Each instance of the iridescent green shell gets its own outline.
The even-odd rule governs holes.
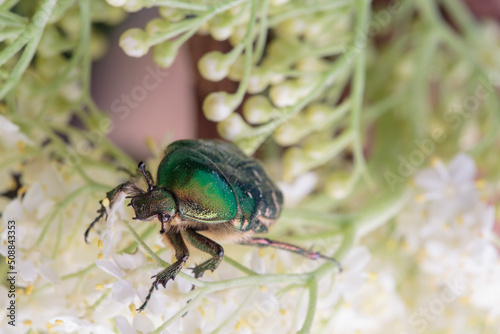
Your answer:
[[[244,231],[267,232],[267,226],[279,217],[283,202],[282,194],[269,177],[260,163],[254,159],[247,156],[232,144],[216,140],[183,140],[172,143],[166,150],[166,155],[158,167],[157,180],[157,187],[161,187],[169,190],[175,195],[181,217],[205,223],[217,223],[233,221],[237,229]]]

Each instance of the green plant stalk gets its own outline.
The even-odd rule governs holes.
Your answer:
[[[366,49],[368,46],[366,42],[364,46],[359,52],[355,60],[354,75],[352,86],[352,109],[350,127],[350,131],[352,131],[353,153],[356,166],[359,167],[362,174],[369,187],[373,190],[375,189],[374,183],[369,174],[363,151],[363,142],[361,138],[362,131],[361,128],[361,113],[363,106],[363,97],[366,78]],[[355,41],[362,39],[366,33],[366,29],[368,22],[370,10],[370,1],[364,0],[357,0],[356,4],[358,9],[358,12],[356,17],[357,25],[356,34],[354,38]]]
[[[30,40],[24,50],[19,60],[12,71],[10,76],[4,84],[0,88],[0,100],[2,100],[5,96],[19,81],[22,75],[30,63],[35,53],[43,33],[44,29],[57,2],[57,0],[44,0],[36,14],[33,16],[41,19],[31,21],[31,22],[26,28],[24,33],[19,38],[0,53],[0,67],[10,58],[22,48],[26,40]]]
[[[305,320],[302,327],[298,333],[301,334],[309,334],[313,323],[314,317],[316,310],[317,302],[318,286],[317,281],[314,277],[309,280],[307,285],[309,290],[309,302]]]

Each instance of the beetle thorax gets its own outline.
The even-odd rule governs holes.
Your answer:
[[[136,219],[147,221],[154,219],[159,215],[162,215],[166,221],[171,217],[175,216],[178,210],[174,199],[168,191],[160,188],[156,188],[146,193],[134,196],[131,201],[131,204],[136,214]]]

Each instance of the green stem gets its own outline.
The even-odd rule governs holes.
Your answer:
[[[311,328],[313,323],[315,312],[316,312],[318,287],[316,278],[311,278],[308,283],[309,293],[309,302],[305,320],[301,330],[297,333],[301,334],[305,334],[310,333]]]
[[[366,48],[369,46],[365,43],[364,47],[360,49],[355,61],[354,76],[352,86],[352,110],[350,127],[352,132],[353,151],[355,163],[359,168],[365,180],[372,190],[376,188],[375,187],[370,175],[369,175],[363,151],[363,142],[361,138],[362,133],[361,124],[361,114],[363,106],[363,98],[365,86],[366,74]],[[358,9],[356,34],[354,38],[355,41],[361,40],[367,36],[364,36],[368,22],[370,10],[370,2],[366,0],[357,0],[356,4]]]
[[[29,41],[22,54],[19,60],[14,67],[9,78],[7,80],[0,88],[0,100],[2,100],[9,91],[17,84],[25,70],[29,65],[35,53],[43,33],[45,25],[46,25],[57,2],[57,0],[43,0],[39,9],[33,17],[33,19],[30,24],[26,27],[25,31],[15,42],[11,44],[0,53],[0,67],[16,53],[21,49],[27,40]]]
[[[165,329],[173,322],[184,315],[187,312],[194,306],[195,306],[204,295],[204,294],[200,292],[195,298],[190,301],[180,310],[174,315],[165,322],[154,331],[150,334],[156,334],[163,333],[164,328]]]
[[[244,40],[245,42],[245,66],[243,76],[240,82],[237,90],[234,95],[237,102],[235,102],[235,107],[241,104],[245,94],[247,88],[250,75],[252,67],[253,49],[253,33],[255,25],[257,8],[257,0],[252,0],[251,5],[251,12],[250,19]]]

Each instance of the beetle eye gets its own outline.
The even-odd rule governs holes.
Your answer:
[[[170,219],[170,215],[166,214],[162,216],[164,217],[163,218],[164,222],[168,222]]]

